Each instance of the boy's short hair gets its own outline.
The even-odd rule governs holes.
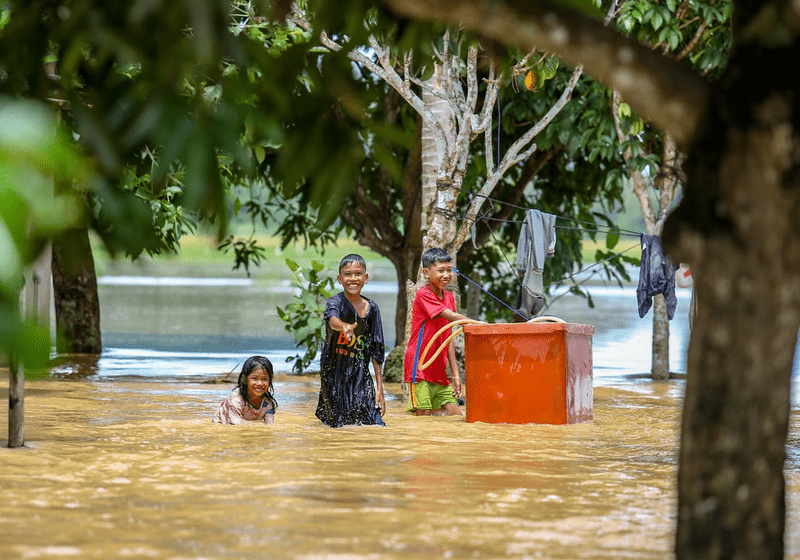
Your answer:
[[[349,254],[342,258],[339,264],[339,272],[345,265],[356,264],[360,264],[365,272],[367,268],[365,259],[361,255],[355,254]]]
[[[432,265],[438,263],[448,263],[452,261],[451,256],[442,248],[434,247],[436,248],[431,248],[425,251],[422,256],[422,264],[423,268],[428,268]]]

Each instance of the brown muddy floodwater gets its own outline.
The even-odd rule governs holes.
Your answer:
[[[279,376],[275,387],[280,407],[274,425],[221,426],[210,423],[212,412],[230,388],[228,384],[65,381],[28,381],[26,402],[26,449],[0,449],[0,559],[52,558],[109,559],[128,558],[177,559],[269,558],[323,559],[496,558],[600,559],[671,559],[675,522],[678,431],[683,384],[642,382],[594,387],[594,421],[567,426],[466,423],[463,418],[417,418],[407,415],[399,398],[390,399],[385,427],[330,429],[313,418],[318,378]],[[800,412],[794,410],[787,475],[788,504],[786,558],[800,558],[800,460],[798,456]],[[2,399],[7,399],[7,373],[0,377]],[[4,407],[0,420],[5,430],[8,415]],[[388,391],[397,397],[400,387],[389,384]]]

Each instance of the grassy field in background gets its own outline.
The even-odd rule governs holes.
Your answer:
[[[143,255],[133,262],[122,254],[112,259],[98,239],[92,239],[97,275],[139,275],[168,276],[177,275],[218,277],[223,276],[243,277],[247,275],[243,268],[233,271],[234,259],[233,250],[227,253],[217,250],[213,236],[197,235],[181,236],[179,252],[152,256]],[[250,265],[250,276],[258,280],[269,280],[291,278],[291,272],[285,262],[288,258],[303,266],[309,266],[313,260],[322,261],[326,267],[335,270],[341,258],[350,253],[359,253],[367,260],[370,273],[374,279],[393,279],[395,274],[393,266],[389,260],[349,239],[340,239],[336,246],[328,247],[323,254],[312,248],[305,249],[300,245],[291,245],[281,251],[278,237],[263,235],[257,237],[258,242],[265,250],[265,254],[259,265]]]
[[[112,259],[97,239],[93,239],[95,262],[98,275],[196,276],[211,277],[246,277],[244,269],[233,270],[234,258],[233,252],[224,253],[217,250],[213,237],[204,235],[187,235],[182,237],[178,254],[144,255],[134,262],[122,255]],[[330,246],[322,255],[316,249],[305,249],[300,245],[291,245],[281,251],[279,239],[273,236],[262,235],[257,237],[259,244],[265,248],[265,255],[259,266],[251,266],[250,276],[258,281],[284,280],[291,277],[291,272],[285,262],[288,258],[303,266],[309,266],[312,260],[321,260],[330,270],[335,270],[341,258],[350,253],[359,253],[367,260],[371,279],[389,281],[396,279],[394,268],[388,259],[350,239],[340,239],[336,246]],[[587,239],[583,247],[584,268],[593,263],[596,249],[606,250],[605,241],[601,239],[595,242]],[[639,244],[638,238],[621,238],[614,250],[620,252]],[[638,256],[638,251],[630,250],[630,256]]]

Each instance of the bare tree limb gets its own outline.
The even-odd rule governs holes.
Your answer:
[[[630,166],[630,161],[632,154],[630,147],[626,147],[623,153],[623,158],[629,167],[635,196],[637,197],[648,232],[652,234],[655,233],[656,216],[649,195],[644,177],[640,169]],[[625,142],[626,136],[622,130],[619,117],[621,98],[620,94],[615,90],[612,95],[612,105],[611,109],[617,135],[618,139],[621,144]]]
[[[707,25],[704,20],[699,26],[694,36],[684,48],[676,57],[677,60],[681,60],[687,56],[691,51],[699,42],[702,36],[705,31]]]
[[[630,105],[659,129],[669,133],[679,146],[688,142],[708,102],[710,90],[708,82],[680,62],[665,57],[604,27],[603,23],[572,10],[542,1],[538,2],[511,0],[381,0],[398,15],[425,21],[457,23],[488,38],[527,49],[533,46],[552,52],[568,64],[585,66],[588,73],[609,87],[620,92]]]
[[[580,76],[583,70],[580,65],[574,69],[569,81],[560,97],[540,120],[510,146],[497,168],[496,173],[500,175],[504,174],[509,168],[526,159],[536,150],[535,143],[525,148],[555,117],[563,108],[569,100]]]
[[[368,56],[362,50],[353,49],[348,52],[348,57],[355,62],[361,64],[395,89],[418,113],[429,125],[434,132],[437,146],[444,154],[447,144],[447,138],[440,124],[427,108],[424,102],[411,88],[407,77],[409,73],[405,72],[402,79],[392,65],[389,51],[381,46],[371,34],[368,38],[369,45],[375,53],[378,63]],[[291,13],[288,19],[306,32],[312,32],[312,26],[298,5],[293,4]],[[344,47],[330,39],[324,31],[319,38],[321,44],[332,51],[339,52]]]
[[[495,78],[495,74],[496,70],[494,62],[490,62],[489,76],[483,80],[487,85],[483,106],[479,115],[476,115],[472,130],[473,138],[487,131],[491,131],[492,121],[492,112],[500,88],[505,81],[502,73]]]
[[[510,146],[500,163],[493,173],[487,173],[487,179],[472,201],[459,228],[453,246],[460,247],[466,239],[481,207],[508,169],[514,165],[529,159],[537,149],[536,144],[532,144],[520,154],[520,151],[527,145],[549,124],[568,102],[582,72],[583,68],[579,66],[574,70],[568,83],[559,99],[540,120]]]

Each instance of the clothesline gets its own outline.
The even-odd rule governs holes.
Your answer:
[[[613,232],[617,233],[622,236],[634,237],[638,238],[641,237],[641,233],[639,233],[628,230],[612,228],[611,226],[600,226],[609,228],[606,232]],[[592,229],[586,228],[558,225],[554,226],[559,229],[563,229],[588,232],[594,231]],[[559,215],[557,218],[561,218]],[[562,218],[565,219],[570,219],[568,218]]]
[[[457,268],[453,267],[453,271],[460,276],[478,288],[482,291],[513,312],[527,321],[527,317],[518,311],[487,290],[482,286],[471,279],[467,276],[460,272]]]
[[[557,219],[565,220],[593,226],[595,229],[586,229],[583,231],[593,231],[597,228],[607,228],[608,231],[615,231],[627,235],[639,237],[642,233],[622,228],[617,228],[610,226],[566,216],[556,215]],[[468,192],[461,188],[457,188],[458,191],[465,192],[470,196],[481,197],[488,201],[527,212],[530,208],[523,207],[484,195]],[[498,221],[509,223],[522,223],[522,220],[511,220],[491,217],[486,214],[476,217],[478,219]],[[555,227],[568,229],[570,226],[557,226]],[[459,216],[463,219],[465,215]],[[574,228],[572,229],[580,230],[580,228]]]
[[[639,248],[639,245],[633,245],[602,260],[595,262],[583,269],[566,276],[553,284],[560,285],[575,276],[585,272],[592,268],[611,260],[635,248]],[[494,232],[490,230],[490,234],[496,245],[503,255],[506,262],[516,277],[517,283],[521,282],[515,266],[512,266],[504,252],[501,245],[495,237]],[[523,221],[517,220],[509,220],[498,218],[494,218],[486,216],[479,216],[475,220],[491,220],[512,223],[523,223]],[[636,233],[629,230],[621,230],[626,233],[621,234],[633,236],[640,238],[642,233]],[[557,228],[581,230],[581,228],[573,228],[569,226],[562,226],[556,225]],[[575,220],[580,222],[587,223],[580,220]]]
[[[566,281],[595,267],[611,260],[631,250],[641,248],[637,245],[633,245],[625,249],[613,254],[606,258],[595,262],[583,269],[570,274],[566,276],[553,284],[557,285],[561,285]]]
[[[541,279],[536,280],[537,276],[531,276],[532,280],[528,280],[528,271],[525,272],[525,279],[521,278],[519,268],[510,263],[501,244],[497,243],[494,232],[490,229],[490,233],[498,248],[513,274],[520,291],[517,300],[517,307],[522,303],[522,308],[527,309],[529,305],[533,305],[532,311],[535,315],[537,306],[544,303],[543,292],[544,287],[535,285],[541,283]],[[573,278],[620,256],[621,255],[638,247],[638,244],[630,246],[588,266],[578,271],[572,273],[553,283],[554,286],[562,285]],[[528,318],[519,311],[505,303],[482,287],[476,284],[471,279],[467,279],[484,292],[517,314]],[[556,226],[555,221],[558,216],[551,215],[551,225],[554,235],[556,227],[562,227],[568,229],[575,229],[579,230],[583,229],[570,226]],[[585,282],[595,274],[595,271],[582,281],[577,283],[579,285]],[[476,221],[483,219],[494,219],[485,215],[478,217]],[[632,233],[628,234],[641,238],[641,234],[636,234]],[[575,220],[578,222],[587,223],[581,220]],[[501,220],[507,222],[511,220]],[[534,282],[530,286],[529,282]],[[536,303],[537,299],[540,303]]]
[[[583,274],[636,248],[642,248],[642,261],[640,268],[644,265],[645,258],[651,259],[650,242],[646,252],[644,240],[654,237],[638,232],[617,227],[559,215],[550,214],[550,227],[554,233],[556,228],[594,233],[602,232],[639,238],[642,244],[633,245],[615,253],[580,270],[569,274],[553,284],[559,286],[578,275]],[[670,278],[669,274],[659,278],[657,287],[646,286],[647,295],[642,287],[642,283],[649,283],[649,276],[646,280],[640,271],[640,285],[636,293],[639,300],[640,316],[643,317],[649,307],[650,292],[657,290],[664,293],[668,300],[668,318],[671,319],[674,312],[674,306],[670,304],[670,288],[664,284],[663,278]],[[524,292],[533,295],[540,300],[544,299],[538,294],[542,286],[535,286],[537,282],[534,275],[533,285],[529,286],[528,273],[526,270],[525,281],[521,278],[516,266],[510,263],[501,243],[497,242],[494,232],[489,228],[490,234],[512,272],[520,289],[520,294]],[[517,220],[498,218],[490,216],[488,211],[475,216],[473,225],[479,221],[493,221],[507,223],[525,224],[526,220]],[[458,274],[503,305],[522,317],[527,317],[518,310],[510,306],[464,275],[457,271]],[[532,209],[519,206],[483,195],[473,195],[482,197],[491,202],[494,210],[494,203],[506,205],[526,212],[526,219],[530,218],[528,214]],[[583,227],[572,225],[555,224],[556,219],[564,220],[577,224],[583,224],[591,227]],[[594,271],[588,277],[577,283],[579,285],[589,280],[598,271]],[[453,212],[448,212],[451,216],[465,218]],[[517,303],[518,307],[523,302],[521,294]],[[549,216],[537,210],[537,215]],[[530,300],[526,300],[524,306],[526,310]],[[535,302],[532,310],[535,314],[537,308]],[[660,258],[657,254],[653,254],[653,258]],[[542,283],[540,278],[537,283]],[[550,250],[552,253],[552,244]],[[674,293],[671,298],[674,299]]]
[[[521,317],[527,319],[520,311],[514,308],[490,292],[481,285],[477,283],[467,276],[462,273],[458,269],[454,268],[454,272],[475,286],[480,290],[491,297],[499,303]],[[595,267],[620,255],[637,247],[638,246],[632,246],[628,248],[600,261],[598,261],[583,269],[566,276],[559,281],[552,284],[558,286],[564,284],[567,280],[585,272]],[[506,262],[508,263],[519,284],[521,282],[518,275],[515,267],[511,266],[506,259]],[[564,295],[553,298],[548,302],[547,307],[557,300]],[[593,273],[578,284],[582,284],[588,281],[595,273]]]
[[[583,228],[556,224],[555,228],[564,229],[594,233],[599,231],[605,233],[614,232],[624,236],[636,237],[640,237],[642,233],[601,224],[580,220],[563,216],[556,215],[557,219],[569,220],[578,222],[595,226],[595,228]],[[475,221],[492,221],[506,223],[522,224],[525,220],[518,220],[498,218],[492,217],[484,214],[476,217]],[[466,215],[457,216],[463,219]]]

